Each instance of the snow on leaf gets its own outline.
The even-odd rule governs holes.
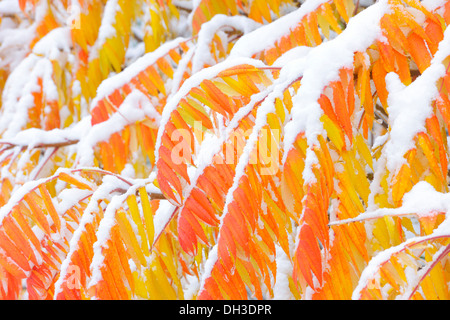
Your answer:
[[[450,10],[449,1],[386,0],[378,1],[327,0],[315,1],[206,0],[86,1],[7,1],[0,3],[0,279],[0,298],[7,299],[363,299],[448,299],[449,208],[448,189],[448,128],[450,124],[448,29]]]

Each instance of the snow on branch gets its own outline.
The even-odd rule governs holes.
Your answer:
[[[292,111],[292,120],[285,127],[286,132],[285,136],[283,162],[285,162],[295,140],[300,131],[305,133],[309,146],[317,145],[317,135],[323,133],[323,125],[319,119],[322,114],[318,101],[323,89],[331,82],[338,78],[340,69],[352,66],[355,52],[363,52],[378,39],[381,37],[380,19],[388,10],[387,1],[380,1],[357,15],[350,20],[345,30],[336,38],[310,50],[307,54],[303,63],[304,70],[295,70],[302,78],[302,84],[297,94],[294,98],[294,107]],[[316,162],[314,153],[309,147],[306,162],[311,164]],[[313,179],[313,175],[305,169],[306,181]]]
[[[388,99],[389,125],[391,129],[389,133],[389,139],[386,144],[383,153],[386,158],[388,170],[394,173],[405,161],[404,156],[406,152],[414,147],[414,138],[420,132],[425,130],[425,122],[432,114],[433,110],[432,105],[440,93],[438,86],[438,82],[447,72],[444,62],[450,55],[450,33],[448,29],[444,32],[444,39],[439,43],[439,48],[431,62],[430,66],[408,86],[404,86],[396,73],[389,73],[386,77],[386,82],[389,93]]]

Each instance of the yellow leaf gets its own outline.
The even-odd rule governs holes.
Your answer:
[[[154,213],[150,203],[148,195],[146,189],[145,191],[145,187],[141,187],[140,189],[139,187],[139,194],[141,201],[141,202],[144,218],[147,234],[147,238],[149,242],[150,246],[152,246],[154,239],[154,232],[155,232],[154,228],[153,215]]]
[[[331,121],[329,117],[325,114],[323,114],[321,118],[322,123],[323,122],[325,130],[327,131],[327,135],[336,147],[337,149],[341,151],[345,145],[344,138],[342,131],[333,121]]]
[[[129,196],[126,200],[133,220],[138,229],[138,232],[141,239],[141,243],[144,255],[149,257],[149,246],[147,237],[144,228],[136,199],[136,197],[134,194]]]
[[[355,141],[357,149],[371,169],[373,170],[373,159],[370,151],[368,146],[364,140],[363,136],[361,134],[357,134],[356,137]]]
[[[127,249],[134,261],[137,266],[141,265],[142,266],[146,266],[146,260],[141,249],[141,247],[129,222],[125,212],[123,210],[119,210],[116,215],[116,219],[120,230],[120,234],[126,245]]]

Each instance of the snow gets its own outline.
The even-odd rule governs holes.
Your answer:
[[[329,1],[327,0],[308,0],[299,9],[279,18],[271,23],[264,26],[252,32],[245,35],[238,40],[230,53],[230,57],[251,57],[258,53],[274,46],[279,39],[288,34],[296,27],[303,17],[316,9],[322,4]]]
[[[367,211],[354,218],[350,219],[336,221],[332,221],[329,225],[334,225],[379,218],[386,216],[409,216],[414,215],[420,218],[432,215],[434,215],[439,212],[447,212],[450,208],[450,193],[439,193],[429,183],[422,181],[416,184],[409,192],[404,195],[402,207],[394,208],[379,208],[372,211]]]
[[[90,267],[92,275],[87,286],[89,288],[96,285],[102,278],[101,267],[103,266],[104,258],[102,250],[107,247],[107,242],[110,238],[110,233],[111,229],[116,223],[115,217],[117,209],[123,206],[126,200],[130,195],[135,194],[140,187],[145,186],[148,193],[149,192],[155,192],[159,193],[159,189],[155,188],[152,184],[156,176],[153,172],[148,179],[134,180],[132,186],[127,185],[123,185],[123,188],[128,190],[123,194],[113,196],[110,201],[104,212],[104,216],[100,223],[96,233],[97,239],[93,246],[94,254]],[[154,225],[154,234],[156,240],[164,230],[168,222],[172,219],[174,211],[176,208],[167,201],[162,200],[159,207],[156,212],[153,219]],[[111,188],[121,187],[117,183],[117,179],[110,177],[110,181],[108,184],[110,189],[106,189],[108,193]]]
[[[293,269],[291,262],[286,254],[281,247],[277,245],[276,248],[276,263],[277,267],[276,280],[273,290],[273,300],[294,300],[295,298],[292,293],[289,286],[289,277],[292,275]]]
[[[65,27],[54,29],[47,34],[34,45],[32,52],[39,56],[44,56],[51,60],[55,60],[60,61],[60,52],[64,52],[68,55],[71,51],[71,46],[72,44],[70,40],[71,39],[70,28]]]
[[[77,189],[73,188],[74,189],[64,189],[58,193],[57,200],[59,202],[54,202],[55,208],[59,213],[63,214],[68,210],[73,207],[79,202],[87,197],[92,194],[92,191],[88,190]]]
[[[214,65],[215,63],[211,53],[210,46],[214,36],[219,29],[224,28],[230,29],[231,28],[241,31],[246,34],[260,27],[261,25],[253,20],[242,16],[228,16],[221,14],[219,14],[214,16],[211,20],[203,24],[198,34],[197,48],[192,63],[192,72],[195,73],[202,69],[206,64],[210,65]]]
[[[227,194],[223,213],[221,217],[221,224],[227,213],[227,205],[233,201],[233,192],[238,186],[240,178],[244,173],[245,167],[249,160],[250,153],[256,142],[260,131],[266,122],[267,114],[274,110],[273,102],[276,97],[281,97],[283,91],[291,81],[303,75],[302,85],[294,102],[293,121],[286,126],[288,146],[290,146],[300,130],[306,130],[309,140],[323,131],[320,119],[320,108],[316,102],[325,85],[337,78],[339,69],[352,64],[354,51],[364,51],[381,33],[377,23],[386,9],[385,3],[372,7],[367,13],[359,15],[358,19],[354,18],[343,33],[333,41],[326,43],[319,47],[309,50],[300,50],[291,55],[298,54],[302,56],[297,59],[287,55],[283,58],[290,62],[282,68],[279,79],[277,79],[276,84],[267,89],[271,94],[263,102],[258,109],[255,125],[237,165],[233,183]],[[231,55],[226,61],[215,66],[201,71],[186,81],[178,95],[168,102],[163,114],[162,125],[167,122],[172,108],[176,107],[177,103],[181,97],[187,94],[192,87],[198,85],[205,77],[202,73],[208,73],[208,79],[215,69],[222,70],[224,66],[228,67],[239,58],[233,58],[233,51],[235,56],[250,55],[257,51],[247,52],[239,51],[238,45],[240,41],[246,44],[245,48],[255,48],[256,44],[250,41],[240,40],[233,49]],[[255,34],[263,35],[260,28],[240,39],[248,38],[255,39]],[[207,265],[212,266],[217,258],[213,253],[208,257]],[[307,158],[307,163],[311,164],[313,151],[309,151]],[[160,144],[162,129],[158,137],[157,148]],[[364,38],[359,42],[354,39]],[[208,267],[203,278],[208,274]],[[271,36],[264,36],[263,40]],[[228,128],[233,127],[231,122]],[[266,42],[263,47],[268,47]],[[239,119],[236,114],[234,119]],[[290,149],[286,147],[285,152]],[[266,29],[266,34],[270,34]],[[214,152],[211,147],[210,152]],[[200,287],[203,288],[203,282]]]
[[[13,193],[8,201],[5,205],[0,208],[0,225],[2,225],[3,219],[13,210],[15,206],[19,204],[23,199],[26,194],[39,187],[39,185],[51,180],[51,178],[44,178],[28,182],[19,188]]]
[[[172,81],[171,82],[169,78],[168,80],[168,85],[170,84],[171,87],[170,92],[167,98],[169,102],[173,96],[178,91],[183,80],[183,79],[185,72],[189,72],[189,65],[192,64],[192,59],[195,54],[196,50],[196,46],[193,46],[183,55],[181,59],[178,63],[178,65],[174,73]]]
[[[294,63],[297,64],[299,59],[302,59],[306,57],[312,49],[311,47],[303,46],[298,46],[288,51],[279,57],[272,65],[274,67],[281,67],[281,68],[285,66],[289,63],[296,60],[298,60]],[[289,69],[290,68],[285,68],[285,70]]]
[[[199,293],[200,294],[204,287],[206,279],[210,277],[213,270],[215,264],[218,260],[218,244],[216,243],[209,252],[209,253],[208,257],[204,265],[204,269],[203,273],[201,277],[199,288],[200,288]]]
[[[172,113],[177,107],[182,98],[189,94],[191,89],[200,85],[203,80],[208,79],[210,80],[214,78],[221,72],[227,69],[243,64],[253,65],[257,67],[264,67],[265,65],[260,61],[247,58],[236,58],[232,59],[228,59],[211,67],[203,69],[196,73],[186,80],[180,88],[167,102],[161,116],[160,127],[155,146],[156,153],[155,151],[156,163],[159,158],[159,149],[161,145],[161,140],[165,130],[163,130],[169,121]]]
[[[0,1],[0,14],[3,15],[12,15],[21,13],[21,11],[19,6],[19,2],[16,0],[2,0],[4,1]]]
[[[87,286],[87,288],[94,286],[102,279],[101,268],[103,265],[104,260],[103,249],[107,247],[107,242],[110,238],[110,234],[111,230],[116,223],[115,215],[117,210],[122,207],[128,196],[135,194],[138,189],[142,185],[137,183],[130,187],[129,187],[126,193],[120,195],[116,195],[111,198],[109,203],[105,210],[96,233],[97,240],[93,246],[93,251],[94,253],[90,267],[92,275]],[[116,189],[117,185],[113,180],[110,186],[103,189],[110,191]],[[110,198],[109,193],[102,195],[103,191],[99,196],[105,198],[105,197]]]
[[[161,234],[164,230],[167,225],[171,220],[173,218],[173,214],[177,207],[173,205],[168,201],[160,201],[159,207],[158,208],[155,213],[153,220],[154,224],[154,229],[155,235]]]
[[[324,88],[331,82],[338,79],[338,73],[341,68],[351,67],[353,63],[354,53],[358,51],[363,52],[377,39],[381,36],[379,21],[383,14],[388,10],[386,1],[380,1],[351,19],[348,24],[346,29],[336,38],[310,50],[304,59],[304,70],[294,70],[303,76],[302,85],[293,100],[292,120],[285,127],[285,142],[283,160],[283,164],[298,134],[304,131],[309,146],[317,145],[317,135],[324,131],[320,118],[322,114],[320,107],[317,101]],[[318,162],[310,147],[307,151],[306,161],[307,165],[303,175],[306,182],[315,180],[309,169],[311,164]]]
[[[58,280],[55,284],[55,292],[54,297],[56,299],[61,290],[61,287],[66,277],[71,261],[73,254],[79,249],[79,245],[82,234],[86,231],[86,225],[93,223],[95,217],[98,210],[99,202],[110,198],[113,191],[118,188],[122,188],[127,189],[129,186],[119,179],[111,175],[105,175],[103,178],[103,182],[94,193],[90,192],[91,194],[88,205],[84,211],[79,224],[72,236],[69,243],[69,251],[62,263],[60,269],[60,276]],[[90,193],[76,190],[71,190],[72,202],[68,204],[72,206],[76,203],[74,200],[78,201],[87,196]],[[78,192],[79,198],[75,197],[77,194]]]
[[[77,147],[77,160],[79,165],[84,166],[92,164],[94,155],[93,152],[94,147],[101,141],[107,141],[113,133],[122,131],[126,126],[145,119],[148,118],[154,122],[155,127],[157,127],[160,119],[160,116],[146,96],[140,90],[133,90],[124,100],[116,112],[107,120],[92,126],[80,140]]]
[[[126,62],[126,66],[129,66],[145,54],[145,46],[144,42],[140,42],[138,43],[133,45],[132,42],[127,49],[125,56]]]
[[[27,111],[34,105],[34,100],[33,93],[41,91],[37,78],[41,78],[44,97],[46,101],[59,101],[59,93],[53,78],[53,61],[57,62],[61,68],[63,68],[71,51],[70,30],[67,28],[58,28],[53,30],[36,43],[31,54],[26,58],[16,67],[8,78],[6,82],[2,97],[2,106],[0,124],[0,129],[3,133],[2,138],[7,139],[12,138],[25,128],[28,117]]]
[[[0,3],[0,13],[1,17],[0,26],[0,67],[8,71],[14,70],[19,63],[30,53],[31,45],[35,37],[38,27],[42,22],[48,9],[48,4],[43,0],[35,9],[34,20],[27,19],[27,14],[23,14],[19,6],[19,2],[16,0],[2,0]],[[8,17],[8,15],[17,15],[18,20]]]
[[[200,286],[199,280],[196,276],[192,275],[186,275],[186,279],[185,282],[186,282],[183,286],[184,290],[183,295],[184,293],[184,300],[194,300],[195,296],[197,293],[199,289],[199,284]]]
[[[128,125],[147,118],[154,122],[156,128],[160,120],[160,116],[146,96],[138,90],[133,90],[124,100],[115,113],[106,121],[92,126],[90,116],[85,117],[80,121],[70,127],[63,129],[55,129],[47,131],[37,128],[33,128],[21,131],[17,129],[18,123],[13,127],[10,126],[4,136],[5,138],[0,140],[1,144],[9,144],[31,148],[41,145],[59,144],[70,141],[78,142],[74,147],[77,152],[77,159],[76,163],[80,166],[89,166],[93,164],[93,149],[99,142],[108,140],[113,133],[118,132]],[[12,114],[11,116],[18,117],[18,115]]]
[[[192,11],[194,6],[193,3],[193,1],[174,0],[172,0],[172,4],[180,8],[182,8],[189,11]]]
[[[120,4],[119,6],[118,0],[108,0],[105,6],[99,31],[98,36],[94,45],[94,47],[91,51],[91,55],[89,57],[90,61],[98,57],[98,53],[108,38],[112,38],[116,34],[116,30],[114,26],[116,22],[116,14],[121,11]]]
[[[422,0],[421,3],[427,10],[432,11],[433,11],[442,6],[446,3],[446,0]]]
[[[1,23],[0,40],[0,56],[1,54],[0,65],[1,67],[7,70],[14,70],[19,63],[24,59],[29,52],[29,46],[33,38],[32,36],[35,31],[35,25],[32,25],[26,28],[14,28],[13,26],[9,27],[7,25],[8,18],[4,18]]]
[[[32,93],[36,92],[40,89],[35,79],[43,73],[49,72],[53,69],[51,63],[47,60],[43,60],[35,55],[30,55],[17,66],[8,78],[6,82],[2,97],[3,107],[1,111],[2,116],[0,120],[0,131],[6,131],[3,135],[4,138],[12,137],[20,131],[26,123],[27,117],[26,113],[34,104]],[[30,75],[27,77],[23,77],[24,74]]]
[[[27,182],[17,189],[13,193],[6,204],[0,208],[0,227],[3,220],[14,208],[17,205],[23,200],[25,195],[38,188],[42,184],[44,184],[54,180],[63,172],[69,174],[71,174],[72,169],[63,168],[59,168],[52,176],[39,179]],[[63,204],[61,208],[66,208]],[[58,212],[61,214],[63,212]]]
[[[390,138],[386,144],[383,152],[387,159],[387,167],[390,172],[395,172],[406,161],[403,157],[406,152],[414,147],[414,137],[420,132],[425,131],[425,120],[432,115],[433,110],[432,105],[433,100],[437,98],[439,94],[437,86],[437,81],[445,75],[446,69],[444,61],[450,54],[450,31],[447,29],[444,34],[444,40],[440,42],[439,48],[431,62],[430,67],[425,70],[415,81],[408,86],[404,86],[396,73],[389,73],[386,77],[386,83],[389,94],[388,99],[388,107],[390,131]]]
[[[372,146],[372,150],[373,150],[381,146],[388,140],[389,136],[389,134],[385,133],[387,134],[380,135],[382,136],[377,136],[374,141]]]
[[[175,71],[174,78],[165,83],[170,91],[162,116],[157,112],[148,97],[138,90],[133,90],[110,118],[101,123],[92,126],[90,114],[67,128],[48,131],[36,128],[24,130],[28,110],[33,104],[33,94],[39,90],[36,79],[42,77],[44,84],[44,93],[47,100],[59,101],[58,89],[52,78],[53,68],[52,61],[57,61],[63,68],[72,51],[70,28],[58,28],[51,31],[35,45],[28,56],[23,59],[26,49],[17,49],[29,44],[46,6],[39,7],[36,23],[23,30],[11,28],[13,22],[5,18],[0,29],[0,67],[10,66],[14,70],[6,83],[3,95],[0,122],[1,144],[18,146],[6,154],[18,157],[20,147],[34,148],[44,144],[58,144],[70,141],[79,142],[70,147],[76,155],[75,168],[94,164],[94,147],[128,125],[147,118],[153,120],[155,127],[160,127],[156,144],[156,162],[164,129],[181,99],[205,79],[213,79],[222,71],[241,64],[266,67],[262,62],[250,58],[256,54],[273,46],[279,39],[289,33],[308,14],[328,0],[306,0],[300,8],[267,25],[263,26],[246,17],[217,15],[202,26],[196,42],[184,56]],[[254,125],[236,167],[233,183],[226,196],[221,225],[228,212],[228,205],[234,200],[233,193],[238,187],[269,114],[275,111],[274,102],[297,79],[302,78],[302,85],[293,99],[292,118],[285,127],[283,163],[298,134],[304,132],[308,143],[306,167],[302,175],[307,183],[313,181],[312,165],[318,161],[311,146],[317,145],[317,136],[326,133],[320,120],[322,112],[317,100],[327,85],[338,78],[340,68],[352,66],[355,51],[363,52],[376,40],[382,40],[379,18],[388,11],[387,0],[381,0],[374,4],[372,0],[361,0],[360,5],[372,5],[350,20],[343,33],[315,48],[297,47],[287,52],[275,61],[274,67],[281,68],[279,78],[261,92],[252,97],[250,103],[239,110],[227,125],[220,116],[216,134],[207,133],[194,160],[196,165],[188,170],[192,184],[183,190],[188,195],[200,176],[245,116],[259,103]],[[404,154],[414,146],[414,137],[425,128],[425,119],[432,114],[431,104],[438,94],[436,83],[445,73],[444,61],[450,54],[449,30],[447,30],[430,67],[409,86],[404,86],[396,73],[387,74],[389,124],[391,129],[388,133],[375,139],[373,148],[384,145],[381,158],[376,162],[368,210],[356,218],[329,223],[335,225],[389,216],[415,215],[420,218],[443,212],[447,213],[450,208],[450,195],[438,192],[427,182],[419,182],[403,197],[403,205],[398,208],[377,208],[373,197],[378,191],[381,174],[386,166],[392,173],[405,162]],[[69,243],[69,253],[62,263],[60,277],[55,285],[55,298],[60,291],[74,252],[78,248],[80,237],[88,223],[92,222],[100,200],[105,199],[109,201],[97,232],[89,286],[95,285],[103,277],[100,272],[104,259],[103,252],[115,221],[115,214],[129,195],[134,194],[138,188],[145,185],[148,192],[160,192],[152,183],[156,175],[154,171],[148,180],[132,180],[132,187],[117,177],[107,175],[96,191],[69,189],[59,190],[54,206],[61,215],[81,200],[90,196],[89,203]],[[128,83],[141,72],[188,39],[180,37],[139,58],[145,49],[142,43],[127,49],[127,59],[132,63],[122,72],[107,79],[98,87],[96,97],[90,104],[91,111],[103,99]],[[405,243],[381,252],[372,259],[362,276],[352,298],[358,298],[361,290],[391,256],[408,245],[434,237],[449,234],[450,221],[446,220],[430,236],[409,238]],[[274,299],[293,299],[288,280],[293,268],[284,251],[276,245],[277,271],[274,292]],[[215,34],[224,35],[223,30],[238,30],[245,34],[237,41],[226,60],[217,64],[210,52],[211,42]],[[102,45],[116,33],[114,26],[117,13],[120,9],[117,0],[106,1],[102,23],[90,60],[94,59]],[[219,257],[217,244],[211,249],[199,281],[196,277],[186,277],[185,297],[193,297],[198,289],[202,289]],[[36,187],[53,179],[61,172],[70,173],[70,169],[60,169],[54,176],[28,182],[14,192],[7,204],[0,209],[0,222],[25,195]],[[160,205],[154,216],[155,239],[172,219],[177,208],[168,201],[160,201]],[[17,1],[3,0],[0,4],[0,14],[15,14],[20,11]],[[187,1],[173,0],[174,4],[195,11],[201,0]],[[431,11],[445,4],[445,0],[423,0],[422,4]],[[181,85],[182,76],[191,61],[193,75]],[[125,177],[134,177],[134,168],[128,164],[121,175]],[[409,270],[410,290],[419,277]],[[113,196],[112,191],[120,187],[127,190],[124,194]],[[411,8],[411,13],[424,20],[424,14]],[[2,177],[10,176],[9,167],[2,167]],[[25,153],[18,163],[26,163],[31,154]],[[76,80],[72,92],[80,92],[81,85]],[[40,239],[45,235],[37,226],[34,231]],[[31,173],[37,177],[42,168],[38,165]],[[68,106],[62,106],[61,115],[68,114]],[[41,158],[46,160],[53,150],[49,149]],[[313,295],[312,289],[307,289],[305,296]],[[9,58],[16,49],[17,57]],[[206,64],[213,67],[203,69]],[[178,27],[185,25],[185,20]]]
[[[63,129],[44,130],[36,128],[32,128],[18,132],[13,138],[9,139],[4,139],[0,140],[1,142],[6,144],[10,143],[19,146],[25,146],[31,148],[41,145],[57,144],[80,139],[90,128],[90,117],[86,117],[79,122],[72,126],[67,128]]]
[[[411,245],[440,237],[450,237],[450,221],[448,218],[450,210],[450,194],[437,192],[431,185],[423,181],[416,184],[403,198],[403,203],[401,207],[397,208],[381,208],[371,212],[366,212],[353,219],[344,220],[330,223],[332,225],[378,218],[390,216],[417,215],[419,218],[434,215],[439,212],[445,213],[446,218],[430,235],[424,236],[411,237],[400,245],[394,246],[380,252],[372,258],[360,277],[359,282],[352,295],[352,299],[359,299],[362,291],[367,285],[371,279],[375,277],[381,266],[386,262],[394,255]],[[408,277],[409,288],[400,298],[407,297],[411,289],[412,284],[420,279],[420,272],[413,276]],[[447,247],[443,246],[434,256],[438,256]]]
[[[179,46],[180,43],[186,41],[186,39],[181,37],[165,43],[153,52],[148,53],[134,62],[120,73],[113,76],[107,79],[101,83],[97,89],[97,94],[91,103],[91,109],[98,104],[98,102],[108,96],[117,89],[122,87],[129,82],[141,72],[146,69],[150,66],[156,63],[159,58],[165,55],[171,50]]]
[[[432,240],[438,237],[450,237],[449,231],[449,224],[448,219],[437,228],[441,230],[441,226],[445,226],[446,232],[438,232],[435,230],[431,235],[412,238],[396,246],[391,247],[379,253],[371,259],[361,275],[358,284],[354,290],[352,296],[351,300],[359,300],[361,297],[361,292],[369,283],[371,279],[375,279],[382,265],[390,260],[391,257],[404,250],[409,246],[419,243],[425,242],[429,240]],[[399,296],[399,300],[404,298],[412,291],[411,285],[419,280],[421,274],[426,271],[419,270],[419,272],[414,275],[408,272],[408,281],[409,285],[406,292]],[[439,249],[435,256],[440,254],[447,248],[444,246]]]

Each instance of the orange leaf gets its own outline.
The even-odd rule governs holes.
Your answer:
[[[54,206],[51,198],[49,193],[48,192],[46,187],[42,184],[39,187],[40,192],[42,197],[44,201],[45,206],[48,211],[58,231],[59,232],[61,228],[61,222],[58,214]]]
[[[2,250],[0,250],[0,265],[9,273],[16,279],[23,279],[27,277],[27,276],[23,270],[16,264],[12,261],[8,254],[7,254]]]
[[[387,73],[385,69],[381,60],[378,60],[378,61],[374,63],[372,70],[372,76],[377,92],[378,98],[379,96],[380,101],[385,109],[387,108],[387,104],[388,92],[386,88],[386,84],[385,79]]]
[[[343,87],[341,82],[334,82],[329,85],[333,90],[333,98],[334,106],[337,118],[341,126],[345,132],[351,142],[353,139],[352,127],[350,117],[349,111],[348,110]]]
[[[182,193],[182,186],[180,180],[171,167],[162,159],[160,159],[157,164],[158,170],[158,174],[157,178],[158,182],[163,189],[162,191],[170,198],[179,204],[180,204]],[[180,197],[175,197],[175,196],[172,190],[167,188],[169,184],[173,187],[179,196]]]
[[[432,57],[427,47],[425,40],[414,32],[412,32],[407,38],[408,41],[409,51],[414,61],[417,65],[420,72],[422,73],[430,66]]]
[[[43,212],[41,207],[36,203],[36,199],[38,198],[34,191],[30,193],[29,193],[24,196],[24,199],[29,206],[32,213],[32,218],[33,216],[34,220],[44,232],[48,235],[52,234],[51,233],[50,227],[46,216]]]
[[[80,189],[85,190],[92,190],[91,186],[90,186],[87,184],[64,172],[61,172],[58,177],[59,177],[59,179],[75,186]]]
[[[322,94],[318,100],[319,103],[323,111],[334,123],[338,125],[339,123],[336,115],[334,111],[330,100],[326,95]]]
[[[37,259],[34,253],[34,251],[30,244],[30,240],[26,239],[26,234],[17,226],[15,222],[11,217],[12,216],[7,216],[3,221],[3,226],[6,234],[14,243],[20,250],[26,258],[30,260],[33,264],[38,264]]]
[[[178,219],[178,237],[181,248],[186,252],[192,255],[196,255],[196,248],[197,240],[195,234],[195,232],[191,225],[185,217],[184,216],[186,215],[180,215]]]
[[[301,228],[299,235],[299,242],[296,251],[296,257],[295,266],[300,269],[300,271],[304,277],[310,287],[314,288],[316,287],[311,274],[311,270],[320,282],[318,283],[322,283],[322,259],[319,246],[316,238],[310,226],[304,224]]]
[[[219,221],[216,217],[214,210],[204,194],[199,189],[194,189],[191,193],[192,198],[188,199],[185,204],[185,208],[189,210],[206,223],[212,226],[216,226]],[[201,202],[197,201],[200,200]]]
[[[19,267],[24,271],[27,272],[31,271],[31,268],[27,257],[23,255],[19,249],[4,232],[3,230],[0,230],[0,241],[1,249],[5,252],[9,259],[15,263]]]

